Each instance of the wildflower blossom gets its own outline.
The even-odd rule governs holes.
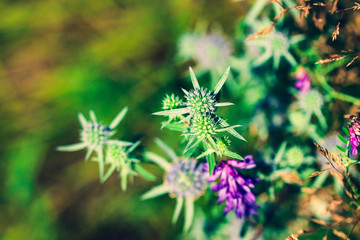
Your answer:
[[[213,173],[208,179],[209,182],[213,182],[220,177],[220,182],[212,187],[212,191],[218,192],[218,198],[219,196],[218,205],[225,200],[225,204],[224,215],[228,214],[233,209],[237,218],[249,217],[251,213],[252,214],[257,214],[256,210],[259,206],[255,202],[255,196],[252,192],[250,188],[254,188],[254,184],[258,181],[257,179],[242,177],[235,168],[242,169],[250,169],[256,166],[252,156],[250,154],[244,158],[244,161],[230,160],[224,161],[218,164]]]
[[[193,220],[194,212],[194,201],[201,195],[207,186],[207,182],[206,180],[208,175],[204,169],[204,165],[196,161],[196,159],[177,156],[172,149],[159,139],[155,141],[164,151],[167,154],[171,161],[170,163],[164,158],[152,152],[146,152],[145,157],[155,163],[165,171],[164,178],[164,182],[160,185],[151,189],[142,196],[142,200],[153,198],[168,193],[171,198],[176,198],[176,204],[172,222],[176,223],[185,201],[185,214],[184,231],[188,231]]]
[[[308,74],[304,69],[300,69],[296,72],[295,77],[297,81],[295,83],[295,87],[299,90],[301,94],[305,94],[309,91],[311,86],[311,82]]]
[[[211,34],[200,37],[196,45],[195,55],[195,59],[199,64],[200,68],[210,70],[214,68],[222,68],[226,66],[229,62],[232,50],[230,44],[220,35],[214,34]]]
[[[85,160],[88,160],[94,151],[97,153],[97,160],[99,164],[100,181],[103,182],[104,168],[104,156],[103,149],[109,141],[109,138],[115,134],[114,130],[118,125],[124,117],[128,109],[126,106],[124,109],[122,109],[112,122],[108,126],[98,122],[94,112],[90,110],[90,121],[86,120],[86,119],[82,113],[79,113],[78,116],[82,129],[80,133],[80,143],[78,143],[66,146],[59,146],[57,149],[61,151],[76,151],[81,150],[87,148]]]
[[[360,144],[360,120],[357,116],[353,115],[351,115],[350,118],[349,130],[350,138],[350,143],[352,150],[352,154],[354,155],[358,154],[358,152],[357,148]]]
[[[197,43],[199,38],[196,34],[192,33],[184,33],[180,38],[177,45],[178,49],[178,58],[179,58],[183,60],[187,60],[192,59],[195,55]]]

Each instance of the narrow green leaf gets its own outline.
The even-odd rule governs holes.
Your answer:
[[[133,151],[140,143],[140,141],[135,142],[126,152],[129,153]]]
[[[143,168],[140,164],[136,163],[134,166],[134,168],[139,175],[150,181],[152,181],[156,180],[156,177],[152,174]]]
[[[165,170],[170,168],[170,163],[165,159],[162,157],[154,153],[148,151],[144,153],[144,158],[149,160],[155,163],[160,167]]]
[[[239,139],[242,140],[246,141],[241,135],[232,128],[231,128],[227,130],[230,134]],[[220,126],[225,127],[230,127],[230,126],[224,119],[220,119],[219,122],[220,122]]]
[[[209,168],[209,174],[212,175],[214,171],[215,166],[216,164],[215,159],[213,154],[209,155],[206,156],[206,157]]]
[[[122,147],[130,146],[134,144],[133,143],[128,141],[114,140],[109,140],[108,143],[108,145],[114,145]]]
[[[215,130],[216,132],[220,132],[229,131],[231,129],[238,128],[236,127],[240,127],[243,125],[232,125],[234,126],[224,127],[225,128]]]
[[[342,128],[345,134],[349,137],[350,137],[349,130],[346,128],[344,127]]]
[[[90,110],[89,112],[90,118],[92,121],[93,122],[97,122],[97,119],[95,114],[93,110]]]
[[[85,157],[85,161],[88,161],[93,152],[94,149],[93,148],[89,148],[87,152]]]
[[[121,173],[121,187],[122,191],[126,191],[127,187],[127,174],[123,173]]]
[[[85,143],[78,143],[74,144],[65,146],[60,146],[56,148],[59,151],[64,151],[68,152],[81,150],[85,148],[86,148],[87,144]]]
[[[345,153],[346,151],[344,148],[338,145],[335,146],[341,151]]]
[[[198,156],[196,159],[199,159],[206,156],[207,155],[211,154],[215,152],[215,150],[211,149],[209,149],[207,150]]]
[[[337,135],[338,137],[343,143],[347,144],[348,141],[342,136],[341,135]]]
[[[181,211],[183,205],[184,199],[180,197],[179,196],[176,200],[176,204],[175,209],[172,220],[172,222],[174,225],[177,221]]]
[[[101,148],[96,150],[98,156],[99,172],[100,182],[103,183],[104,181],[104,161],[103,152]]]
[[[200,87],[195,75],[190,65],[189,70],[191,79],[194,89],[200,89]]]
[[[82,113],[78,113],[78,118],[80,122],[82,127],[84,128],[87,124],[87,122],[83,114]]]
[[[186,232],[189,230],[192,224],[194,215],[194,202],[192,198],[186,198],[185,201],[185,212],[184,227],[183,231]]]
[[[169,192],[167,186],[162,184],[162,185],[157,186],[151,189],[140,197],[142,198],[140,199],[145,200],[150,199],[165,194]]]
[[[172,160],[173,161],[177,160],[178,158],[173,150],[174,149],[172,149],[164,142],[158,138],[156,138],[155,141],[156,144],[169,156]]]
[[[228,157],[240,160],[243,160],[243,158],[239,155],[229,150],[225,150],[225,151],[224,155]]]
[[[227,79],[228,75],[229,75],[230,67],[230,65],[225,71],[223,75],[215,87],[214,94],[216,95],[221,89]]]
[[[215,106],[218,107],[231,106],[235,104],[233,103],[228,102],[225,102],[221,103],[216,103]]]
[[[151,114],[154,115],[162,115],[166,116],[171,115],[180,115],[184,114],[189,113],[189,109],[186,107],[184,108],[180,108],[168,110],[161,111],[153,113]]]
[[[124,107],[115,118],[110,124],[109,126],[111,130],[112,129],[113,129],[117,127],[118,125],[122,120],[126,114],[128,110],[128,107]]]
[[[104,182],[110,177],[115,170],[117,168],[115,166],[111,166],[108,170],[104,176],[103,181],[104,179]]]

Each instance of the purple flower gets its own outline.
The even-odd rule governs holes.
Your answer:
[[[250,169],[256,166],[252,156],[248,154],[243,161],[231,160],[224,161],[218,164],[218,165],[214,170],[214,172],[208,179],[209,182],[215,182],[220,176],[220,182],[216,184],[212,187],[212,191],[218,192],[218,205],[224,201],[226,206],[225,205],[224,213],[225,215],[233,209],[237,218],[249,217],[250,214],[257,214],[256,210],[259,206],[255,202],[255,195],[252,193],[250,188],[254,188],[254,184],[259,181],[257,179],[249,178],[241,176],[235,168],[242,169]]]
[[[311,82],[308,74],[304,69],[300,69],[296,72],[295,77],[297,81],[295,83],[295,87],[299,90],[301,94],[305,94],[309,91],[311,87]]]
[[[352,149],[352,154],[354,155],[358,154],[358,152],[357,148],[360,144],[360,119],[354,115],[351,115],[350,118],[349,130],[350,138],[350,142]]]

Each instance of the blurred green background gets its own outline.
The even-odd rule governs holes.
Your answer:
[[[138,197],[154,184],[137,177],[126,193],[121,191],[119,177],[115,174],[104,184],[99,184],[97,163],[83,163],[84,151],[72,153],[56,152],[56,146],[78,142],[79,127],[77,113],[81,111],[87,114],[89,109],[93,109],[99,118],[108,124],[124,106],[129,106],[129,112],[118,129],[117,137],[130,141],[141,139],[143,147],[157,151],[152,141],[155,137],[177,141],[176,133],[160,130],[160,118],[149,115],[160,109],[160,100],[166,93],[173,92],[179,93],[179,86],[190,86],[185,74],[187,66],[175,65],[176,42],[180,35],[193,29],[198,21],[203,20],[221,25],[225,35],[233,35],[237,22],[250,6],[246,1],[236,4],[230,1],[208,0],[191,1],[187,0],[105,0],[99,1],[67,0],[1,0],[0,5],[0,122],[1,126],[0,165],[0,239],[172,239],[181,232],[182,220],[174,228],[170,222],[175,201],[170,202],[166,196],[153,201],[142,202]],[[153,173],[158,174],[156,167],[144,165]],[[168,143],[175,148],[177,142]]]

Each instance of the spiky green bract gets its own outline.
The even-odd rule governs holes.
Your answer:
[[[163,98],[162,105],[162,109],[165,110],[169,110],[176,109],[180,107],[184,106],[184,104],[182,100],[177,96],[174,94],[170,94],[172,95],[165,94],[167,95]],[[162,128],[173,122],[178,121],[182,119],[182,115],[180,114],[178,115],[171,115],[167,116],[169,117],[168,121],[162,123]]]
[[[106,181],[112,174],[115,170],[118,171],[121,179],[121,187],[124,192],[127,187],[127,181],[128,177],[139,175],[143,177],[148,180],[155,180],[155,178],[152,174],[148,172],[143,168],[141,166],[138,160],[129,156],[132,151],[138,146],[140,142],[137,142],[133,144],[124,143],[123,141],[114,140],[109,142],[106,148],[106,152],[105,163],[106,165],[110,165],[104,177],[103,181]]]
[[[143,200],[149,199],[168,193],[172,198],[176,198],[176,204],[172,221],[175,224],[184,205],[185,210],[184,219],[184,230],[185,232],[189,230],[192,224],[194,213],[194,202],[203,192],[207,185],[207,176],[203,164],[199,163],[194,158],[178,157],[172,149],[164,142],[158,139],[157,138],[156,143],[166,154],[170,160],[169,162],[164,158],[154,153],[146,152],[145,156],[148,160],[152,161],[164,170],[164,182],[160,185],[153,188],[141,196]]]

